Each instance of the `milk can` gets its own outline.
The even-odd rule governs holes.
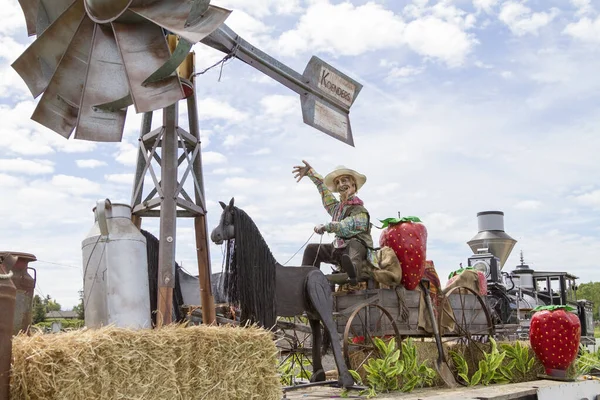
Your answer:
[[[36,282],[36,270],[28,265],[31,262],[37,261],[37,259],[33,254],[17,252],[7,252],[0,252],[0,256],[4,259],[3,263],[7,271],[12,271],[13,275],[11,279],[16,289],[16,295],[13,325],[13,334],[17,334],[21,331],[28,332],[32,321],[32,304]]]
[[[90,328],[96,328],[110,324],[121,327],[136,328],[150,328],[151,318],[147,264],[146,239],[131,221],[131,206],[124,204],[113,204],[107,199],[99,201],[94,209],[95,223],[82,244],[84,279],[84,299],[85,325]]]
[[[9,387],[12,347],[13,321],[16,294],[17,290],[11,280],[12,272],[4,268],[0,260],[0,400],[9,400]]]

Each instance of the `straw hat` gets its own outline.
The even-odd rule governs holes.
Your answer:
[[[366,176],[346,167],[342,165],[337,167],[331,172],[324,177],[324,183],[329,190],[333,192],[338,192],[334,182],[338,177],[343,176],[349,176],[353,177],[356,183],[356,192],[365,184],[366,180]]]

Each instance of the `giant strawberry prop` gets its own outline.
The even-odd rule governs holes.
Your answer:
[[[575,359],[577,355],[580,341],[581,327],[579,319],[577,315],[571,312],[575,310],[572,306],[562,306],[556,305],[554,306],[539,306],[534,309],[535,313],[531,319],[530,330],[530,342],[535,354],[544,366],[548,375],[557,376],[564,376],[567,369]]]
[[[427,230],[418,217],[405,217],[401,218],[388,218],[381,221],[384,229],[380,237],[380,247],[386,246],[393,249],[401,264],[402,270],[402,280],[401,282],[406,289],[413,290],[418,286],[424,274],[426,257],[426,252]]]

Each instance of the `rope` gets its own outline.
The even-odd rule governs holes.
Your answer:
[[[306,241],[284,264],[282,264],[283,266],[288,265],[286,264],[297,255],[299,251],[303,249],[308,243],[315,233],[313,232]],[[322,241],[322,237],[321,235],[321,239]],[[313,265],[314,267],[314,263],[313,261]],[[320,248],[320,243],[319,246]],[[316,258],[315,261],[316,263]]]
[[[235,57],[236,53],[240,46],[239,41],[236,40],[236,43],[232,50],[225,56],[220,60],[212,65],[199,72],[195,73],[191,75],[191,78],[201,75],[207,72],[220,64],[221,65],[219,75],[218,82],[222,81],[221,80],[223,69],[225,62],[234,57]]]
[[[10,271],[6,274],[0,274],[0,279],[9,279],[13,276],[13,272],[12,270]]]

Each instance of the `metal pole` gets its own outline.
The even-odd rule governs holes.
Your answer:
[[[163,110],[163,124],[165,131],[162,139],[161,154],[161,175],[163,196],[160,211],[160,229],[158,285],[158,304],[157,327],[172,323],[172,303],[175,280],[175,254],[176,232],[176,199],[178,156],[178,141],[176,131],[178,120],[178,102]]]
[[[135,176],[133,188],[131,204],[132,208],[141,203],[143,188],[144,172],[145,160],[141,144],[138,148],[138,153]],[[139,141],[141,141],[144,135],[150,132],[153,112],[151,111],[143,114]],[[142,216],[132,215],[132,221],[140,230],[141,226]],[[135,192],[139,185],[138,193]]]
[[[206,222],[206,206],[203,176],[201,150],[193,161],[193,167],[194,175],[197,180],[200,190],[195,190],[195,196],[196,204],[200,206],[204,210],[204,214],[196,216],[194,220],[199,277],[200,291],[202,310],[203,323],[210,324],[216,322],[216,314],[214,302],[214,297],[212,293],[211,278],[210,255],[208,241],[208,228]],[[197,146],[201,146],[198,122],[198,114],[196,98],[196,92],[194,89],[193,92],[187,99],[188,114],[190,134],[197,138]]]

